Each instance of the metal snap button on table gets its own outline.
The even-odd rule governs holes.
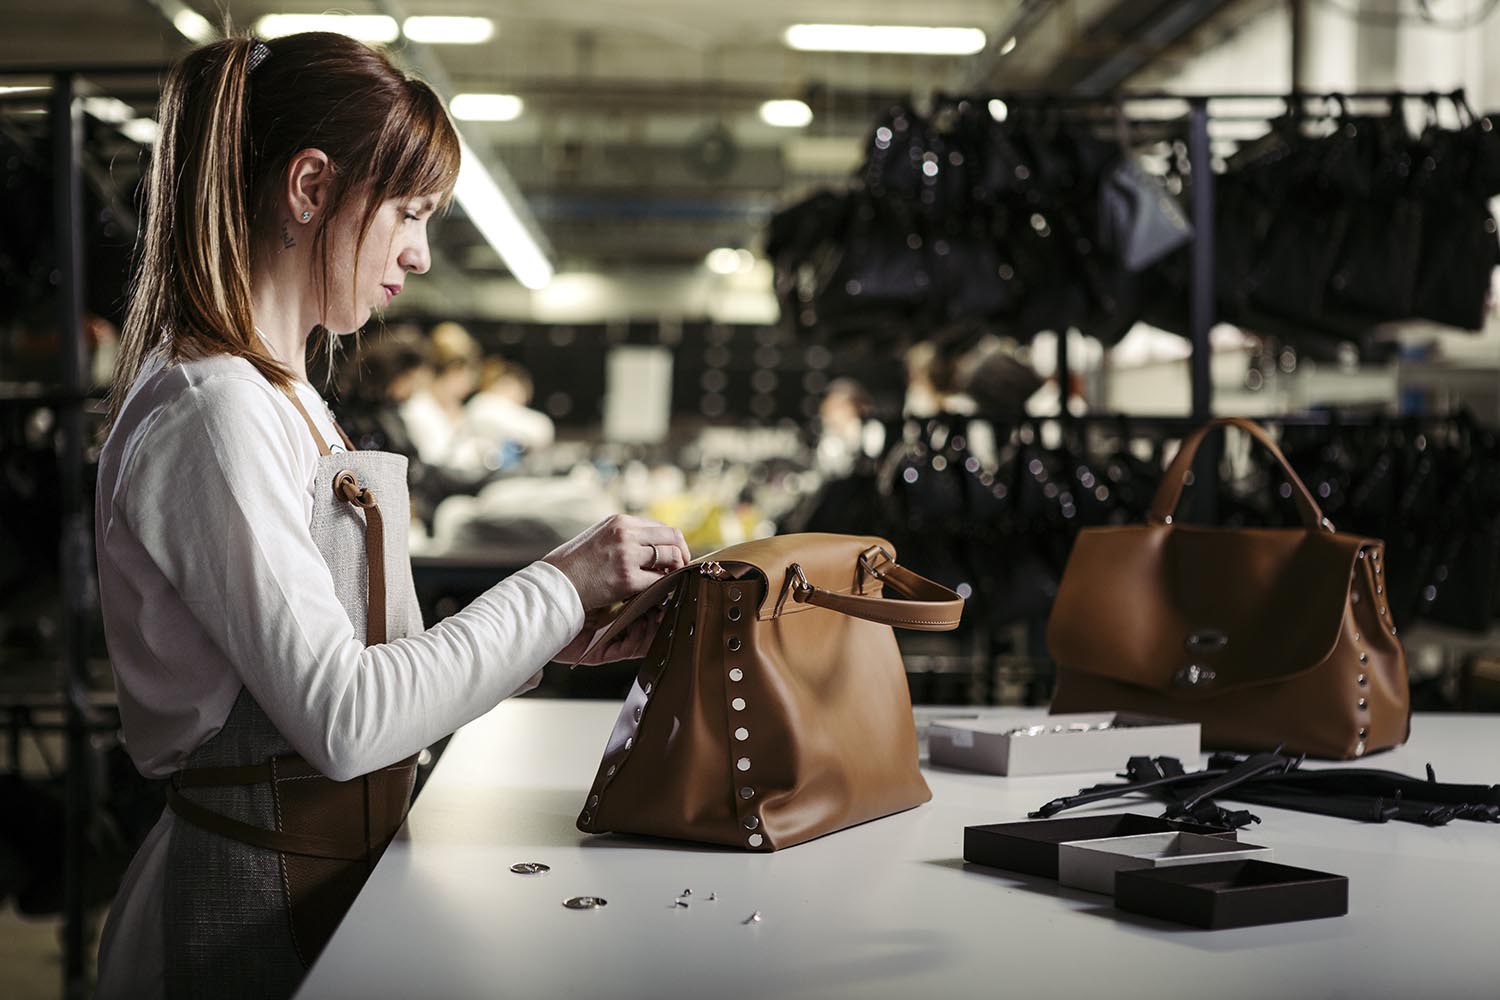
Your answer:
[[[543,863],[529,862],[513,864],[510,869],[510,871],[517,874],[526,875],[540,875],[548,873],[551,867]]]
[[[577,896],[563,901],[563,905],[567,908],[579,910],[590,910],[604,907],[608,904],[605,899],[593,896]]]

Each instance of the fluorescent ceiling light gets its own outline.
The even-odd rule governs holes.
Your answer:
[[[365,42],[380,43],[392,43],[400,36],[395,18],[383,15],[323,14],[270,14],[262,17],[256,22],[255,33],[263,38],[273,38],[310,31],[322,31],[343,34]]]
[[[813,113],[809,106],[803,101],[791,99],[765,101],[760,108],[760,117],[768,124],[779,127],[796,128],[804,127],[812,121]]]
[[[0,86],[0,95],[25,93],[34,92],[41,92],[50,89],[44,86]]]
[[[136,118],[136,113],[131,106],[115,98],[107,97],[87,97],[82,100],[83,111],[96,119],[113,124],[122,124]]]
[[[796,24],[787,28],[784,34],[785,43],[793,49],[806,51],[941,55],[970,55],[982,51],[987,41],[984,31],[978,28],[831,24]]]
[[[988,105],[988,111],[993,119],[998,122],[1004,122],[1008,116],[1008,107],[1004,101],[997,98],[989,100]]]
[[[148,146],[154,145],[159,135],[159,127],[157,122],[150,118],[136,118],[124,123],[120,127],[120,131],[127,137],[141,145]]]
[[[433,44],[481,44],[491,39],[495,31],[494,21],[487,17],[451,16],[411,16],[402,21],[402,33],[413,42]]]
[[[466,215],[516,278],[527,287],[535,290],[545,288],[553,277],[553,267],[510,203],[469,146],[460,138],[462,160],[455,190],[455,198]]]
[[[499,122],[511,121],[519,117],[524,109],[524,102],[517,95],[486,93],[461,93],[454,96],[450,103],[450,110],[455,118],[462,121]]]
[[[1000,56],[1008,55],[1017,47],[1018,39],[1016,36],[1011,36],[1002,46],[999,51]]]
[[[174,28],[187,39],[199,44],[210,42],[218,36],[211,22],[200,14],[184,6],[172,14],[171,18]]]

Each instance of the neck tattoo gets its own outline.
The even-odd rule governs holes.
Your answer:
[[[284,220],[281,230],[282,251],[288,249],[296,245],[296,241],[290,232],[289,223]]]

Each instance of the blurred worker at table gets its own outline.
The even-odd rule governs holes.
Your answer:
[[[399,331],[362,343],[357,354],[344,365],[339,380],[339,415],[342,424],[360,449],[386,451],[406,456],[413,516],[430,526],[436,506],[449,495],[473,493],[484,481],[485,476],[458,473],[424,462],[403,416],[403,408],[433,377],[429,345],[417,332]]]
[[[420,457],[424,463],[460,476],[480,476],[487,472],[483,443],[466,432],[464,404],[477,386],[480,357],[480,347],[467,330],[457,323],[443,322],[433,328],[430,338],[432,377],[423,385],[419,385],[401,408],[402,418]]]
[[[503,469],[513,464],[521,454],[549,447],[555,439],[555,425],[549,416],[530,407],[534,392],[531,376],[522,366],[497,356],[484,358],[480,368],[479,389],[465,404],[463,433],[468,437],[477,440],[486,451],[487,465]]]

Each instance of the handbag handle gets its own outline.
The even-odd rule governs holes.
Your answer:
[[[791,596],[797,601],[883,625],[923,631],[947,631],[958,627],[965,599],[952,590],[894,563],[877,564],[862,558],[860,565],[905,598],[901,600],[831,592],[811,584],[800,564],[793,563],[787,570]]]
[[[1335,530],[1333,525],[1323,514],[1315,499],[1274,441],[1260,425],[1247,419],[1235,417],[1216,418],[1197,429],[1184,440],[1167,470],[1155,496],[1148,517],[1154,523],[1171,524],[1195,456],[1207,435],[1217,428],[1233,426],[1243,431],[1270,453],[1285,474],[1292,488],[1292,498],[1296,503],[1304,525],[1310,531]]]

